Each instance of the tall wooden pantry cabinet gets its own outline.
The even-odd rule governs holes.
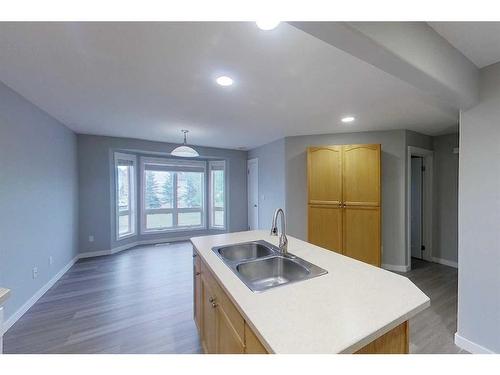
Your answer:
[[[365,262],[380,267],[381,257],[381,148],[379,144],[360,144],[358,145],[342,145],[309,147],[307,151],[308,191],[308,241],[322,247]]]

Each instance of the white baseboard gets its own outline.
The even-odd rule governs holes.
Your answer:
[[[476,354],[495,354],[495,352],[469,340],[461,336],[457,333],[455,333],[455,344],[461,348],[471,353]]]
[[[431,260],[433,262],[448,266],[456,268],[458,268],[458,264],[457,262],[444,259],[440,258],[432,257]]]
[[[94,257],[110,255],[115,254],[120,252],[137,246],[146,245],[158,244],[171,242],[186,241],[191,237],[173,237],[175,238],[159,239],[139,240],[106,250],[94,251],[88,252],[84,252],[79,254],[79,259],[89,258]]]
[[[43,286],[25,303],[12,315],[6,320],[3,327],[4,333],[27,312],[57,281],[76,263],[80,256],[76,256],[55,275]]]
[[[386,264],[382,264],[382,268],[390,271],[401,272],[408,272],[410,269],[410,267],[405,265],[396,265]]]

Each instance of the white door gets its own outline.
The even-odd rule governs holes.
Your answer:
[[[417,258],[422,259],[422,221],[423,194],[422,190],[423,184],[422,172],[423,162],[423,158],[419,157],[412,157],[411,162],[411,256]]]
[[[258,159],[252,159],[247,161],[247,181],[248,203],[248,230],[254,230],[258,229],[258,215],[259,211],[258,204]]]

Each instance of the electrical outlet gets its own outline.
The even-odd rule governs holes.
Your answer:
[[[38,275],[38,269],[37,267],[33,267],[32,273],[33,279],[36,279]]]
[[[89,237],[88,238],[89,242],[94,242],[94,235],[89,235]]]
[[[51,256],[49,256],[49,265],[52,265],[53,263],[53,257]]]

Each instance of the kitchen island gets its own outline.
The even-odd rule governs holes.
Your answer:
[[[270,235],[268,231],[249,231],[192,238],[194,263],[194,278],[195,320],[201,336],[204,351],[210,353],[408,353],[408,320],[431,304],[429,298],[405,277],[352,259],[289,236],[288,252],[326,270],[327,274],[306,280],[277,287],[258,293],[249,289],[212,249],[218,246],[261,240],[277,245],[279,238]]]

